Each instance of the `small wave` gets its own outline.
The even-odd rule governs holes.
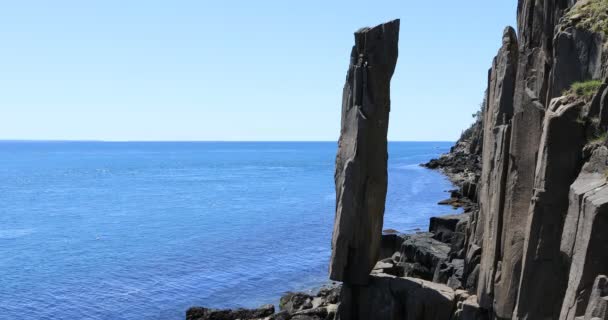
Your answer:
[[[404,165],[396,166],[396,169],[413,170],[423,170],[425,169],[418,164],[407,164],[409,165]]]
[[[33,233],[34,233],[34,229],[9,229],[5,230],[0,230],[0,239],[15,239],[27,236]]]

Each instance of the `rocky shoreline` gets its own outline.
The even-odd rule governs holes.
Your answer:
[[[477,209],[475,202],[463,194],[462,187],[465,181],[462,177],[468,175],[469,171],[460,171],[462,162],[461,154],[455,152],[453,147],[451,152],[442,156],[441,165],[433,168],[436,158],[422,165],[431,169],[439,169],[454,182],[458,189],[450,191],[451,200],[441,204],[463,207],[465,213],[435,217],[431,218],[428,232],[419,232],[408,234],[401,233],[395,230],[385,230],[382,236],[380,259],[373,268],[372,275],[385,278],[385,281],[404,281],[404,285],[416,287],[421,292],[437,289],[462,304],[461,311],[470,312],[478,306],[470,300],[471,295],[464,290],[473,288],[472,280],[467,281],[469,271],[464,271],[463,248],[465,235],[464,225],[469,219],[470,212]],[[186,314],[186,320],[233,320],[238,319],[291,320],[335,320],[340,301],[341,284],[334,282],[311,292],[290,292],[281,297],[278,308],[271,304],[252,309],[225,309],[221,310],[198,307],[190,308]],[[456,145],[465,145],[469,142],[462,139]],[[433,283],[444,283],[447,288],[434,285]]]
[[[383,230],[380,248],[380,258],[371,272],[372,276],[381,278],[385,282],[403,282],[399,285],[411,286],[417,295],[438,292],[443,296],[436,299],[422,298],[412,302],[418,304],[430,304],[449,305],[450,313],[467,314],[479,314],[478,306],[467,290],[474,290],[477,274],[474,270],[465,270],[465,254],[464,247],[466,235],[466,227],[471,215],[478,211],[474,192],[470,193],[472,177],[478,177],[480,173],[479,157],[469,152],[471,143],[470,138],[463,134],[461,138],[449,152],[438,159],[432,159],[421,166],[439,170],[449,178],[457,188],[450,191],[450,198],[440,204],[463,208],[464,212],[459,214],[431,217],[428,231],[405,234],[392,229]],[[340,303],[341,284],[334,282],[311,292],[290,292],[281,297],[278,308],[271,304],[252,309],[225,309],[221,310],[198,307],[190,308],[186,314],[186,320],[233,320],[237,319],[266,320],[334,320]],[[469,260],[479,259],[479,255],[472,255]],[[458,309],[451,310],[457,305]]]
[[[194,307],[187,310],[186,315],[186,320],[231,320],[242,319],[289,320],[334,319],[339,304],[341,286],[338,284],[330,284],[322,287],[314,293],[296,292],[289,292],[282,296],[279,303],[279,311],[275,310],[275,306],[271,304],[264,305],[254,309],[227,309],[221,310],[198,307]]]
[[[343,95],[342,122],[336,165],[336,208],[329,279],[342,282],[341,288],[333,288],[324,296],[288,295],[283,299],[278,313],[270,306],[254,310],[212,311],[202,308],[189,309],[188,320],[228,319],[365,320],[476,320],[511,319],[608,320],[608,23],[608,0],[550,1],[518,0],[518,33],[510,26],[504,30],[501,45],[489,71],[486,95],[476,122],[465,132],[448,154],[424,164],[427,168],[441,170],[457,187],[442,204],[463,208],[463,214],[431,218],[429,231],[410,234],[382,231],[387,175],[386,137],[390,104],[390,82],[397,58],[399,20],[357,31]]]

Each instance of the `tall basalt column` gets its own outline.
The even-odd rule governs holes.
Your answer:
[[[534,191],[530,207],[526,239],[524,244],[523,263],[520,282],[517,319],[558,319],[566,286],[567,270],[560,249],[561,236],[568,207],[569,186],[573,183],[580,169],[581,159],[581,150],[585,142],[584,127],[579,118],[584,104],[579,102],[567,103],[567,99],[555,98],[552,103],[545,117],[536,169]]]
[[[332,254],[330,264],[330,278],[348,285],[366,285],[369,280],[369,274],[377,261],[379,253],[387,187],[387,135],[390,107],[390,82],[396,65],[398,54],[399,20],[394,20],[377,26],[358,30],[355,34],[355,44],[352,50],[349,68],[343,93],[341,130],[336,161],[335,181],[336,189],[336,210],[332,242]]]
[[[506,191],[503,219],[502,260],[498,262],[501,268],[495,275],[494,310],[496,318],[505,319],[512,315],[512,319],[545,319],[536,316],[535,309],[540,305],[526,293],[522,291],[519,285],[522,281],[524,265],[523,252],[530,230],[528,225],[532,195],[535,184],[536,167],[545,113],[549,103],[547,96],[549,84],[549,76],[552,65],[552,41],[555,24],[568,5],[566,0],[551,1],[543,0],[519,0],[518,5],[519,61],[514,99],[514,115],[512,121],[508,173],[505,187]],[[526,282],[535,281],[526,277]]]
[[[513,114],[513,103],[518,57],[518,48],[516,34],[513,28],[507,27],[504,32],[502,46],[494,60],[488,83],[488,93],[484,116],[484,129],[480,199],[480,219],[483,223],[483,245],[478,288],[478,294],[481,306],[488,309],[492,309],[495,276],[498,262],[501,256],[501,249],[504,201],[505,193],[505,185],[509,159],[510,127],[510,121]]]
[[[608,274],[608,218],[608,182],[605,174],[608,167],[608,149],[603,146],[594,151],[590,159],[584,166],[576,180],[570,188],[569,205],[561,243],[561,254],[571,261],[568,280],[568,287],[565,293],[559,320],[573,320],[582,317],[589,319],[596,316],[600,319],[608,319],[608,278],[599,275]],[[589,290],[594,282],[596,288]]]

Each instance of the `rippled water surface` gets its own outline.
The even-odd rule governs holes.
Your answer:
[[[284,291],[306,289],[324,283],[326,275],[334,210],[333,168],[336,143],[190,143],[0,142],[0,319],[184,319],[185,310],[192,305],[223,307],[252,306],[275,302]],[[452,187],[440,173],[421,168],[418,164],[447,151],[451,143],[434,142],[430,143],[391,143],[389,150],[389,187],[385,227],[404,231],[427,228],[429,216],[450,212],[449,208],[436,206],[436,202],[446,197],[444,191]]]

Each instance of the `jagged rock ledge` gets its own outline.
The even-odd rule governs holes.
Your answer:
[[[325,285],[315,293],[293,292],[286,293],[280,300],[278,313],[275,309],[275,306],[270,304],[253,309],[227,309],[221,310],[198,307],[193,307],[186,311],[186,320],[327,320],[334,319],[338,305],[340,296],[341,285],[337,284]]]

